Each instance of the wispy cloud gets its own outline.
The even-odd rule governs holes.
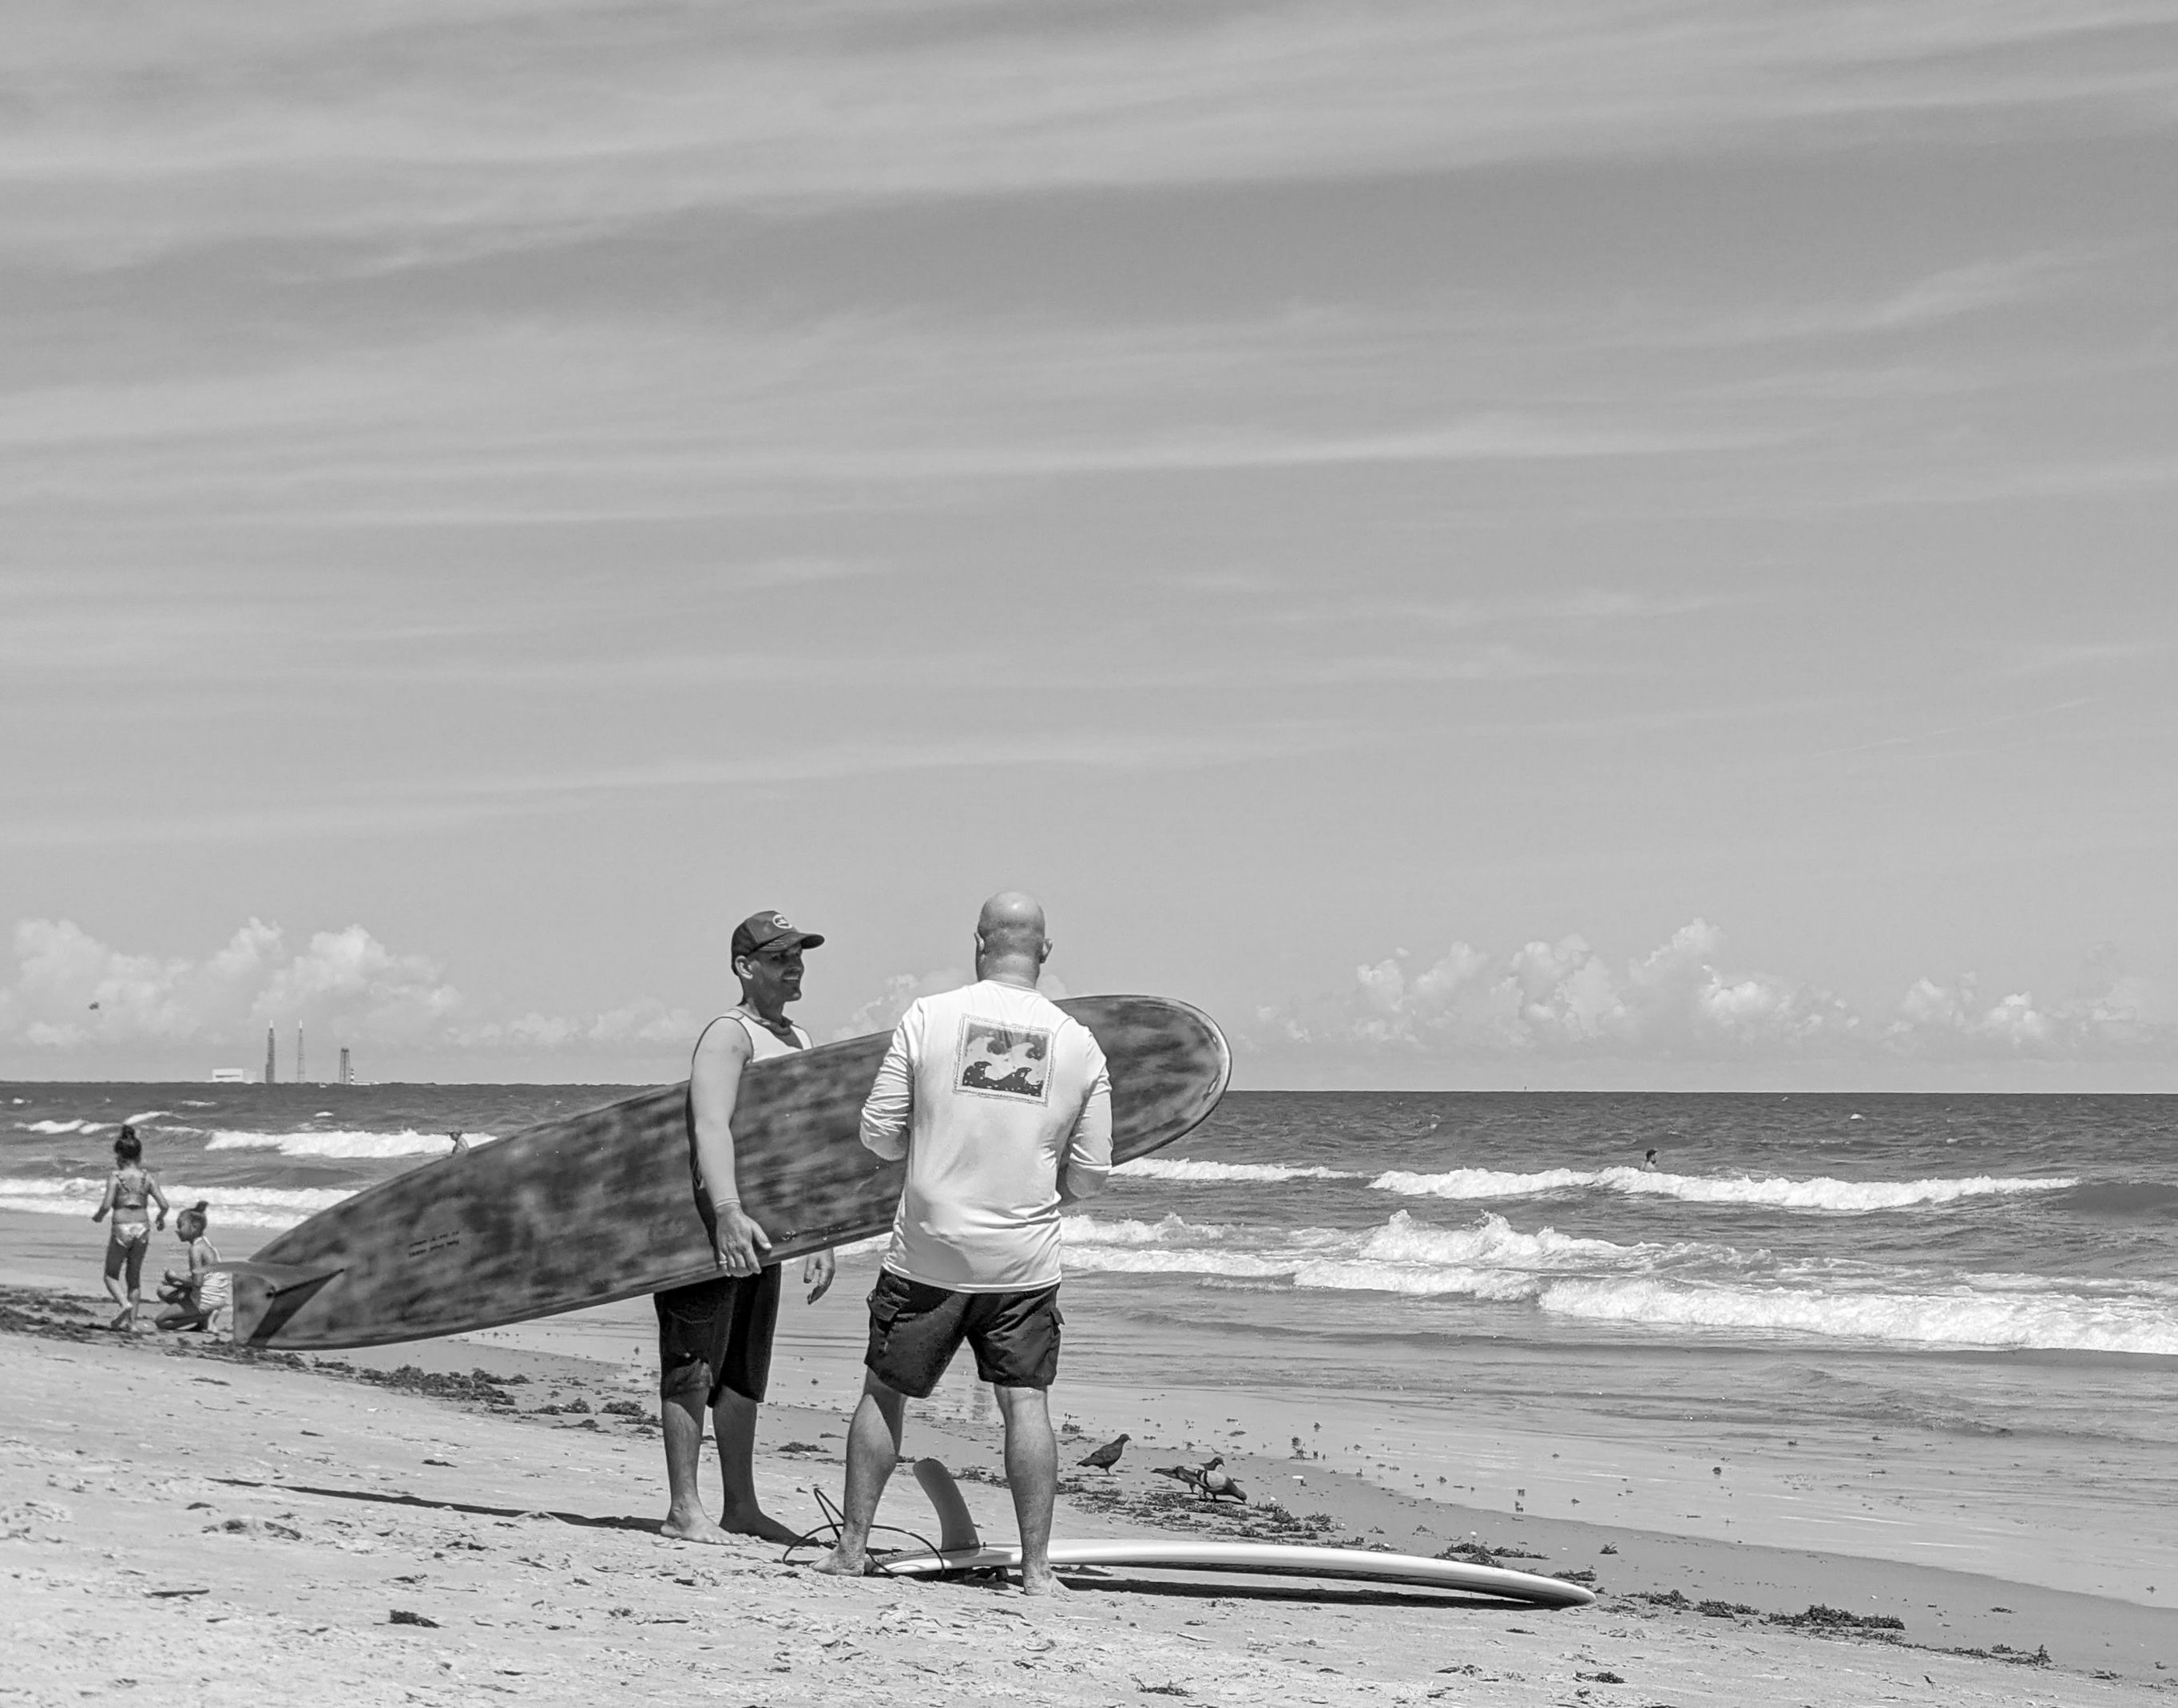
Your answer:
[[[614,795],[796,788],[807,783],[955,770],[979,772],[1009,765],[1125,772],[1185,771],[1260,762],[1338,750],[1368,739],[1349,727],[1289,721],[1226,730],[1026,730],[916,742],[840,742],[717,756],[654,760],[629,764],[383,783],[350,780],[336,797],[121,813],[19,815],[0,827],[0,848],[258,842],[268,839],[399,835],[521,814],[580,811]]]
[[[320,352],[294,363],[254,363],[226,373],[80,380],[0,393],[0,444],[11,450],[0,494],[31,510],[97,505],[118,524],[141,509],[169,517],[375,516],[383,522],[517,516],[533,501],[546,517],[731,509],[735,497],[806,505],[812,490],[883,487],[889,502],[924,504],[977,483],[1068,478],[1637,459],[1731,450],[1776,438],[1776,427],[1678,412],[1655,399],[1530,396],[1447,408],[1436,379],[1450,352],[1348,326],[1258,318],[1231,323],[1098,326],[1043,317],[993,326],[900,315],[840,317],[794,326],[624,328],[583,323]]]
[[[1656,342],[1764,344],[1818,339],[1844,339],[1922,332],[1951,321],[2044,300],[2066,284],[2083,284],[2089,276],[2089,257],[2039,254],[1980,260],[1912,280],[1895,290],[1852,301],[1837,299],[1759,306],[1724,314],[1695,326],[1655,333]]]
[[[475,0],[452,7],[394,3],[306,13],[229,6],[119,33],[57,3],[13,20],[10,63],[25,88],[68,90],[68,100],[15,101],[0,192],[14,243],[101,263],[172,245],[309,233],[433,256],[686,209],[1455,168],[1480,161],[1847,138],[1907,128],[1967,134],[1990,112],[2024,112],[2047,124],[2149,127],[2164,121],[2174,85],[2167,8],[2154,3],[1934,3],[1904,8],[1662,0],[1536,8],[1500,0],[1451,9],[1416,3],[1111,9],[1063,18],[960,3],[903,13],[871,3],[752,5],[714,13],[572,3],[510,9]]]

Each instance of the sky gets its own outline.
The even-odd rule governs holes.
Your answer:
[[[980,899],[1021,886],[1048,906],[1057,989],[1182,996],[1225,1025],[1241,1086],[2178,1089],[2178,4],[2065,3],[1169,5],[358,3],[96,8],[33,0],[12,11],[0,113],[0,1076],[195,1078],[307,1027],[315,1078],[347,1044],[364,1078],[670,1080],[702,1019],[731,1002],[731,927],[760,907],[822,932],[797,1015],[820,1039],[883,1028],[913,995],[966,977]]]

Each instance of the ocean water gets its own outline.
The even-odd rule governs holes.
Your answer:
[[[1252,1385],[1331,1394],[1377,1392],[1511,1412],[1545,1394],[1611,1427],[1638,1431],[1661,1422],[1921,1428],[1965,1439],[2028,1434],[2160,1451],[2178,1439],[2178,1098],[1938,1096],[1234,1093],[1206,1126],[1168,1151],[1119,1170],[1107,1194],[1066,1224],[1070,1310],[1099,1324],[1079,1367],[1114,1383]],[[152,1167],[177,1204],[204,1198],[228,1252],[445,1150],[453,1127],[477,1143],[626,1094],[624,1087],[0,1085],[0,1209],[82,1217],[96,1202],[118,1124],[134,1121]]]

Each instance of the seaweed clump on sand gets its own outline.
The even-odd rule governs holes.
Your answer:
[[[1788,1628],[1902,1633],[1906,1629],[1903,1620],[1895,1616],[1878,1614],[1863,1615],[1817,1603],[1800,1613],[1779,1613],[1768,1615],[1764,1623]]]
[[[2033,1667],[2047,1667],[2054,1663],[2045,1645],[2038,1645],[2037,1650],[2030,1653],[1998,1642],[1986,1648],[1961,1647],[1946,1650],[1942,1652],[1977,1659],[1992,1660],[2008,1664]],[[2115,1676],[2099,1672],[2097,1677]]]
[[[448,1372],[429,1372],[413,1365],[403,1365],[390,1371],[323,1361],[317,1367],[359,1383],[397,1391],[495,1407],[512,1407],[515,1400],[504,1390],[509,1380],[479,1367],[467,1374]]]
[[[79,1341],[113,1338],[113,1332],[104,1319],[81,1301],[57,1291],[0,1285],[0,1332]]]

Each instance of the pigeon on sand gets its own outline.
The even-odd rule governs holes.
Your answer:
[[[1178,1465],[1156,1468],[1156,1474],[1169,1476],[1209,1498],[1230,1498],[1245,1504],[1248,1498],[1242,1486],[1223,1470],[1223,1455],[1215,1455],[1199,1466]]]
[[[1119,1460],[1130,1436],[1124,1432],[1115,1438],[1098,1447],[1078,1461],[1081,1465],[1109,1471]]]

